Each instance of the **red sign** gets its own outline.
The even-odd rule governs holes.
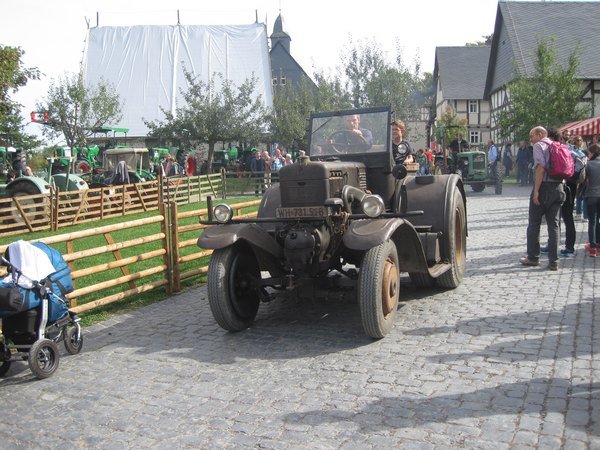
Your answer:
[[[41,123],[46,123],[49,121],[49,117],[48,112],[31,112],[31,120],[32,122]]]

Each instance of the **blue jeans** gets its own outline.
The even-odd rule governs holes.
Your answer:
[[[539,196],[540,205],[536,205],[533,201],[533,190],[530,197],[529,210],[529,221],[527,229],[527,255],[530,260],[539,260],[540,254],[540,244],[539,240],[542,218],[545,217],[547,223],[548,233],[548,258],[551,265],[557,264],[558,259],[559,227],[561,206],[566,197],[563,183],[547,182],[543,182],[540,187]]]
[[[600,241],[600,197],[586,197],[587,202],[588,222],[588,237],[591,248],[597,248]]]

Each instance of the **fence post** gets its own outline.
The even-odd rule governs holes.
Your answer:
[[[165,236],[163,239],[162,244],[163,248],[166,252],[163,256],[163,262],[167,267],[166,275],[167,281],[167,293],[170,294],[173,292],[173,273],[172,252],[171,247],[172,247],[170,230],[169,205],[161,202],[159,205],[159,211],[163,218],[161,222],[161,231]]]
[[[181,290],[180,279],[180,260],[178,229],[178,204],[173,200],[170,204],[170,217],[171,239],[171,249],[173,269],[173,288],[174,292],[178,292]]]
[[[58,214],[59,206],[60,192],[60,188],[56,187],[56,190],[51,190],[50,195],[50,203],[53,204],[53,211],[51,211],[52,223],[52,231],[58,231],[58,222],[59,212]]]
[[[222,168],[221,171],[221,181],[222,193],[221,197],[222,199],[226,199],[226,182],[227,178],[226,176],[226,172],[224,168]]]

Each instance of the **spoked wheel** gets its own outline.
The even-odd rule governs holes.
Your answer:
[[[257,282],[260,278],[260,273],[256,259],[249,248],[238,245],[214,251],[210,261],[208,273],[208,292],[210,309],[217,323],[227,331],[240,331],[249,327],[255,319],[259,305],[259,287]]]
[[[81,351],[83,344],[83,337],[79,323],[74,326],[67,326],[65,334],[64,345],[68,353],[73,355],[77,354]]]
[[[59,364],[59,351],[56,343],[48,339],[42,339],[35,342],[32,346],[29,352],[28,362],[31,372],[39,379],[44,379],[52,376],[57,369]]]
[[[358,284],[358,296],[363,326],[367,335],[374,338],[381,338],[388,334],[392,328],[397,310],[400,286],[398,256],[396,246],[391,240],[372,248],[365,253],[360,268]]]
[[[464,276],[466,256],[466,214],[465,207],[462,196],[458,189],[455,189],[453,194],[451,203],[447,209],[446,213],[443,237],[442,242],[442,257],[450,263],[451,268],[437,279],[438,286],[449,288],[455,288],[459,286]]]

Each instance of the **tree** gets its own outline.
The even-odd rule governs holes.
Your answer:
[[[535,72],[530,76],[521,72],[515,66],[516,78],[506,87],[510,97],[509,105],[496,114],[496,121],[499,127],[499,136],[504,139],[517,141],[528,139],[529,132],[533,127],[541,124],[547,127],[557,127],[566,123],[582,119],[591,113],[590,109],[581,105],[582,86],[577,77],[577,71],[579,64],[578,49],[576,48],[570,52],[566,66],[561,66],[556,60],[556,49],[553,44],[553,40],[548,41],[540,40],[536,50]]]
[[[459,119],[455,111],[448,105],[446,109],[442,114],[440,118],[436,123],[438,129],[440,134],[440,144],[446,144],[446,146],[453,140],[457,138],[458,132],[466,136],[467,126],[467,119]],[[445,138],[445,142],[441,139]]]
[[[0,140],[6,144],[29,149],[39,145],[39,141],[34,136],[24,133],[23,129],[24,125],[21,110],[22,105],[12,100],[11,95],[17,92],[19,88],[24,87],[29,80],[38,80],[41,74],[37,68],[24,68],[22,62],[23,51],[17,47],[8,47],[0,45]]]
[[[43,134],[50,139],[54,139],[62,134],[68,146],[73,147],[87,147],[87,139],[94,134],[93,130],[105,125],[118,123],[122,117],[122,108],[119,96],[110,83],[102,80],[96,85],[85,86],[82,72],[77,74],[68,75],[51,83],[46,99],[37,106],[39,110],[48,112],[49,118],[48,127],[44,127]]]
[[[314,109],[315,99],[315,94],[313,88],[308,80],[302,80],[298,86],[291,84],[277,86],[274,97],[272,114],[269,116],[270,126],[270,130],[273,141],[280,143],[284,148],[298,148],[305,149],[307,145],[306,137],[307,119],[310,114]]]
[[[255,92],[257,82],[255,78],[248,79],[237,88],[230,80],[225,80],[221,74],[214,74],[209,82],[204,82],[184,68],[184,73],[188,86],[188,91],[181,91],[185,104],[177,107],[175,114],[162,110],[165,115],[165,119],[161,121],[144,121],[150,130],[150,136],[162,139],[177,139],[185,130],[188,140],[208,144],[207,171],[211,172],[215,144],[222,141],[227,142],[235,141],[257,143],[266,131],[266,110],[260,97]]]

